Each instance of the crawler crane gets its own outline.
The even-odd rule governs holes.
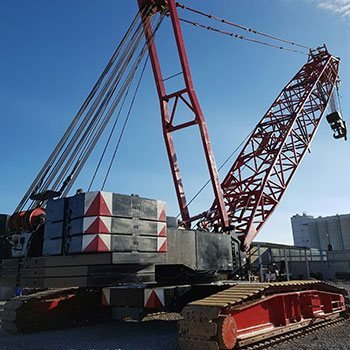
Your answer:
[[[23,288],[23,294],[7,301],[1,314],[2,328],[11,333],[30,332],[106,319],[112,306],[121,318],[125,315],[125,306],[134,311],[174,310],[182,312],[183,319],[179,323],[179,341],[182,349],[256,349],[340,322],[347,317],[347,292],[326,282],[312,280],[265,283],[244,281],[244,257],[252,242],[276,208],[308,150],[327,108],[332,107],[327,119],[336,138],[346,138],[346,125],[335,105],[340,60],[328,52],[325,46],[314,49],[234,23],[169,0],[138,0],[139,10],[129,29],[79,111],[24,196],[13,214],[1,216],[2,254],[1,285]],[[247,139],[224,179],[220,181],[205,119],[193,83],[180,22],[234,38],[297,53],[308,50],[307,61],[286,85]],[[92,180],[91,187],[116,127],[124,114],[123,107],[126,101],[130,101],[110,165],[119,147],[148,59],[151,63],[159,99],[164,140],[182,220],[166,216],[165,202],[103,191],[105,180],[99,191],[78,191],[73,196],[70,192],[96,145],[106,130],[112,130]],[[172,134],[191,127],[198,128],[213,193],[213,202],[209,209],[196,215],[190,214]],[[156,45],[156,33],[164,18],[170,19],[181,69],[182,86],[174,91],[167,90]],[[179,10],[217,22],[219,27],[206,25],[179,16]],[[190,117],[187,121],[178,121],[180,103]],[[232,28],[242,30],[261,39],[230,32]],[[139,71],[141,76],[133,86]]]

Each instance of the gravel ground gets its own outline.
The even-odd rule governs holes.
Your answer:
[[[348,321],[344,324],[324,329],[304,337],[293,340],[279,345],[273,348],[275,350],[350,350],[350,321]]]
[[[3,350],[130,350],[138,349],[147,350],[178,350],[177,339],[176,322],[154,321],[149,322],[135,323],[122,323],[116,322],[78,328],[66,330],[52,331],[33,334],[12,336],[0,331],[0,349]]]
[[[149,321],[151,322],[133,323],[110,323],[67,330],[44,332],[35,334],[12,336],[0,331],[0,349],[3,350],[135,350],[139,349],[146,350],[179,350],[177,341],[176,322],[172,321]],[[350,320],[346,324],[325,329],[307,336],[290,341],[279,345],[273,348],[275,350],[350,350]]]
[[[0,350],[136,350],[140,349],[145,350],[179,350],[177,339],[176,321],[162,321],[151,320],[151,321],[138,323],[132,322],[114,322],[65,330],[52,331],[33,334],[13,336],[7,334],[0,330]],[[350,350],[350,320],[344,324],[321,330],[310,335],[287,342],[274,347],[273,350]],[[350,291],[350,284],[345,286]],[[169,317],[170,320],[177,318],[173,315],[175,317]]]

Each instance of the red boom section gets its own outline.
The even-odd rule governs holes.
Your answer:
[[[182,218],[186,227],[190,226],[191,219],[188,208],[178,160],[176,153],[172,134],[189,127],[197,125],[198,127],[210,177],[213,190],[217,205],[218,218],[221,227],[225,228],[229,226],[229,221],[225,206],[224,200],[213,152],[205,119],[196,94],[193,83],[181,28],[176,5],[175,0],[137,0],[141,9],[145,6],[153,6],[155,12],[165,10],[169,15],[172,24],[178,55],[183,77],[183,88],[176,91],[168,92],[165,86],[159,59],[151,28],[149,25],[150,17],[143,15],[144,30],[147,42],[158,94],[160,102],[160,107],[162,119],[163,132],[174,184]],[[191,117],[185,122],[177,123],[178,107],[180,103],[184,106]]]
[[[309,147],[328,104],[338,78],[339,59],[329,54],[326,48],[322,47],[310,52],[308,61],[285,87],[255,129],[222,183],[226,208],[231,222],[244,243],[244,248],[248,249],[250,244],[277,206]],[[216,202],[206,216],[199,224],[204,228],[209,229],[219,224],[219,217]]]

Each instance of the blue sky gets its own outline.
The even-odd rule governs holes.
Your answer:
[[[0,40],[1,44],[0,87],[0,113],[1,117],[0,140],[1,159],[0,212],[7,213],[13,211],[25,191],[75,114],[125,32],[137,10],[136,0],[51,0],[0,0]],[[183,25],[184,34],[195,85],[207,122],[217,162],[219,166],[237,145],[243,140],[266,111],[286,82],[292,77],[306,60],[303,56],[284,52],[220,36]],[[326,43],[331,53],[342,58],[341,75],[341,89],[343,114],[350,122],[350,45],[350,0],[206,0],[183,0],[183,3],[253,28],[290,39],[313,47]],[[290,216],[303,212],[317,216],[349,212],[349,143],[334,140],[328,125],[324,120],[312,145],[312,153],[306,157],[278,208],[259,236],[259,240],[292,243]],[[169,214],[178,215],[178,209],[162,137],[158,102],[150,67],[148,67],[127,131],[105,190],[123,193],[136,193],[147,197],[167,200]],[[190,131],[175,138],[188,198],[192,197],[207,179],[197,135]],[[166,19],[156,39],[164,69],[164,77],[179,72],[168,21]],[[211,191],[205,191],[191,207],[191,213],[195,214],[208,208],[212,200]],[[95,154],[75,187],[86,187],[97,158]],[[220,175],[224,177],[226,168]]]

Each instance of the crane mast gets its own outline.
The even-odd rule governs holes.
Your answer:
[[[148,45],[150,57],[160,103],[163,131],[164,138],[179,206],[183,221],[186,227],[190,227],[190,223],[196,218],[191,218],[188,208],[183,183],[172,134],[177,131],[185,129],[195,125],[199,128],[201,140],[212,185],[219,216],[220,226],[224,229],[228,228],[229,224],[228,216],[224,201],[222,189],[220,183],[216,164],[205,119],[197,97],[193,83],[178,14],[175,0],[160,1],[138,0],[141,11],[146,6],[154,6],[155,11],[160,11],[164,8],[168,13],[171,21],[182,71],[184,87],[176,91],[168,93],[165,87],[158,55],[156,47],[150,27],[148,24],[150,17],[144,14],[143,19],[145,34]],[[193,115],[192,119],[184,123],[176,124],[177,106],[182,102],[187,108],[189,113]]]

